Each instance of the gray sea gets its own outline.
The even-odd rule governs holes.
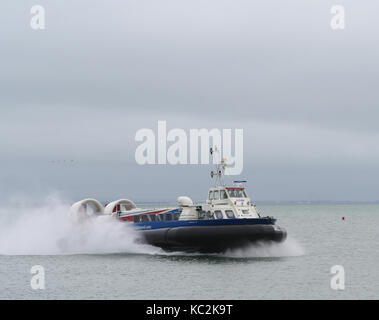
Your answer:
[[[51,201],[42,206],[34,207],[9,207],[0,209],[0,299],[7,299],[379,299],[379,204],[267,204],[258,206],[264,214],[278,218],[277,224],[286,228],[290,236],[283,244],[258,244],[242,250],[236,250],[220,255],[183,254],[179,252],[167,254],[158,248],[136,244],[134,231],[124,224],[102,219],[85,226],[73,226],[67,218],[68,206],[57,201]],[[344,273],[344,290],[334,290],[331,286],[332,277],[331,268],[336,265],[342,266]],[[44,289],[32,289],[31,282],[32,278],[31,267],[38,265],[44,269]]]

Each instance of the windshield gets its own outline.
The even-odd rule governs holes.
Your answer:
[[[227,189],[229,196],[229,197],[238,198],[244,198],[246,197],[246,193],[245,193],[244,189],[238,188],[229,188],[231,189]]]

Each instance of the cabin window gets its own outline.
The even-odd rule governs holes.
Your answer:
[[[216,218],[219,219],[223,219],[223,216],[221,210],[216,210],[215,213]]]
[[[133,221],[136,223],[140,222],[140,217],[138,215],[134,215],[136,216],[133,216]]]
[[[219,192],[220,191],[216,190],[215,189],[213,199],[215,200],[219,200]]]
[[[164,215],[162,214],[158,214],[156,215],[157,221],[164,221]]]
[[[141,221],[144,222],[148,222],[148,218],[147,215],[142,215],[141,217]]]
[[[172,219],[172,215],[170,214],[166,214],[166,221],[171,221]]]
[[[154,222],[155,220],[156,222],[156,216],[153,214],[149,214],[149,217],[150,221]]]
[[[227,199],[227,195],[225,190],[221,190],[220,193],[220,199]]]
[[[246,198],[246,195],[244,189],[238,188],[232,188],[228,189],[229,196],[235,198]]]
[[[228,218],[235,218],[234,213],[232,210],[225,210],[225,212]]]
[[[209,194],[209,200],[212,200],[213,198],[213,191],[210,191]]]
[[[174,212],[174,220],[179,220],[180,215],[181,213],[180,212],[176,212],[175,214]]]
[[[205,211],[201,210],[199,211],[198,212],[198,219],[204,219],[205,217]]]
[[[249,210],[242,210],[242,213],[245,214],[249,214]]]
[[[211,211],[207,211],[206,213],[206,217],[209,219],[213,219],[213,213]]]

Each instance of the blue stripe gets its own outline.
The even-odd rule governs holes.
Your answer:
[[[245,225],[260,224],[271,225],[275,224],[276,219],[266,218],[249,218],[239,219],[235,218],[233,219],[220,219],[198,220],[181,220],[165,221],[147,222],[143,222],[133,223],[136,228],[142,230],[149,229],[172,228],[186,226],[201,226],[224,225]]]

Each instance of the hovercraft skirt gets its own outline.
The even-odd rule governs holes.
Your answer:
[[[262,224],[244,225],[224,225],[202,226],[185,226],[170,228],[165,228],[146,230],[141,230],[144,242],[171,251],[179,250],[184,251],[213,252],[222,252],[228,249],[243,247],[255,242],[262,241],[271,241],[280,242],[285,240],[287,233],[283,228],[268,224]]]

